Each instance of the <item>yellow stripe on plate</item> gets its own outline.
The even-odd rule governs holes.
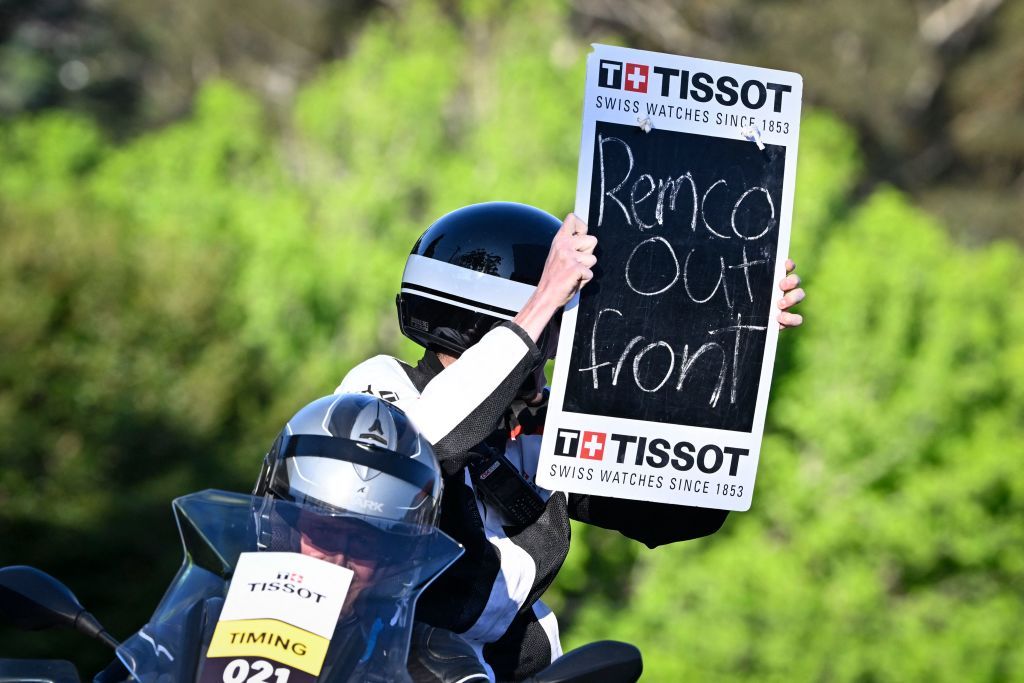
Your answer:
[[[329,646],[330,640],[283,622],[271,619],[235,620],[218,622],[207,653],[207,657],[259,657],[271,660],[316,676],[320,673]]]

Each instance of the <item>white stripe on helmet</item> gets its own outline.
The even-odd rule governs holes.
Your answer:
[[[479,272],[434,259],[413,254],[409,256],[403,275],[403,282],[436,290],[488,306],[515,312],[520,311],[535,290],[534,286]],[[489,310],[482,310],[462,302],[449,302],[462,307],[505,318]],[[438,300],[446,300],[438,296],[433,296],[418,290],[403,288],[403,293],[412,293]]]

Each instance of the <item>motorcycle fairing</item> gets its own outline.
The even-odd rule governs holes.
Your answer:
[[[137,680],[147,683],[183,683],[197,679],[240,553],[259,550],[257,522],[271,520],[284,545],[295,544],[301,522],[310,512],[322,516],[322,511],[283,501],[268,501],[264,498],[210,489],[175,499],[173,506],[184,550],[184,561],[148,623],[116,649],[118,658]],[[409,681],[406,666],[415,601],[428,584],[462,554],[461,546],[438,529],[421,535],[406,529],[396,528],[386,531],[375,529],[372,547],[378,554],[376,568],[357,600],[341,613],[319,681]],[[353,524],[353,519],[327,519],[326,528],[337,530],[332,541],[339,547],[351,547],[366,525]]]

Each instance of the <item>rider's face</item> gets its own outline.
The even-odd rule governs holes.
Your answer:
[[[354,574],[343,609],[347,609],[370,583],[376,570],[380,557],[380,550],[377,544],[365,530],[355,529],[339,533],[336,522],[304,517],[299,523],[300,539],[300,553],[350,569]]]

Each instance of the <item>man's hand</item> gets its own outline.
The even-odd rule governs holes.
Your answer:
[[[588,234],[588,226],[574,214],[570,213],[556,234],[551,246],[537,290],[543,297],[556,305],[559,309],[569,302],[578,290],[593,278],[592,268],[596,263],[596,257],[593,253],[597,243],[597,238]]]
[[[789,311],[791,307],[797,304],[805,298],[805,291],[800,287],[801,279],[795,272],[796,265],[791,259],[787,259],[786,264],[787,275],[779,282],[779,288],[783,294],[777,304],[781,311],[777,317],[780,329],[784,329],[801,325],[803,321],[803,316]]]
[[[593,268],[597,260],[593,253],[597,243],[597,238],[588,234],[588,226],[571,212],[557,232],[551,245],[541,278],[535,291],[513,321],[522,328],[537,342],[553,315],[573,298],[576,292],[593,278]]]

